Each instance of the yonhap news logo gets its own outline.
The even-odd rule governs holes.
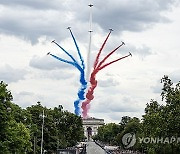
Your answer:
[[[175,136],[169,137],[137,137],[136,139],[136,135],[133,133],[128,133],[124,134],[122,138],[122,142],[124,146],[124,148],[128,149],[129,148],[134,146],[136,142],[140,143],[140,144],[144,143],[142,144],[167,144],[178,143],[176,144],[180,143],[180,137],[173,137]]]
[[[128,149],[129,148],[134,146],[136,142],[136,138],[135,134],[131,133],[125,133],[127,134],[123,135],[122,140],[122,142],[124,146],[124,148]]]

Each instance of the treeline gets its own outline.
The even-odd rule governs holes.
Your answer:
[[[133,118],[126,116],[122,117],[121,122],[118,124],[110,123],[98,128],[98,134],[93,139],[101,141],[104,143],[112,145],[117,145],[124,149],[137,150],[144,153],[153,154],[175,154],[180,153],[180,82],[175,85],[172,82],[168,77],[169,76],[165,76],[160,80],[163,84],[161,95],[162,99],[165,103],[164,105],[160,105],[157,101],[151,100],[146,106],[145,110],[145,114],[143,115],[141,120],[135,117]]]
[[[11,93],[7,88],[8,85],[1,81],[0,84],[0,153],[7,154],[25,154],[23,153],[32,154],[39,154],[41,149],[42,127],[43,118],[41,117],[44,109],[44,125],[43,134],[44,138],[43,147],[43,151],[46,151],[48,153],[56,153],[57,148],[62,148],[71,147],[75,145],[76,143],[84,138],[84,136],[81,117],[77,116],[74,114],[67,111],[64,111],[62,106],[54,107],[53,109],[42,106],[40,102],[25,109],[23,109],[19,106],[13,103],[12,104],[13,97]]]

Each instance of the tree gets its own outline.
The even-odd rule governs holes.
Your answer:
[[[47,111],[46,113],[47,108],[45,108],[41,105],[40,101],[39,103],[38,101],[36,105],[32,105],[31,107],[27,107],[25,111],[31,115],[31,122],[29,127],[30,129],[31,140],[32,144],[32,148],[34,153],[40,153],[41,146],[41,142],[42,134],[41,135],[42,127],[42,114],[44,109],[46,115],[47,115]],[[46,132],[46,130],[44,126],[44,135]],[[47,139],[44,139],[44,143],[46,140]],[[46,121],[45,124],[47,125]]]
[[[144,136],[153,137],[162,137],[164,138],[169,137],[167,138],[175,137],[179,137],[180,132],[179,127],[180,129],[180,82],[175,85],[171,81],[168,76],[164,76],[161,80],[163,84],[162,93],[161,92],[162,100],[166,103],[165,105],[161,105],[156,101],[152,100],[149,105],[148,103],[145,109],[145,114],[143,117],[143,132]],[[146,148],[150,151],[155,151],[158,153],[179,153],[180,151],[180,144],[178,143],[163,144],[159,143],[160,144],[145,144]]]
[[[175,86],[174,84],[168,76],[164,76],[161,80],[162,84],[163,82],[163,87],[161,95],[163,100],[166,102],[166,105],[163,111],[164,118],[166,121],[166,136],[170,137],[174,136],[175,137],[179,137],[180,132],[179,127],[180,129],[180,80]],[[180,143],[172,143],[171,146],[171,152],[174,153],[179,153],[180,151]]]
[[[84,138],[84,134],[82,125],[82,121],[81,117],[77,116],[74,114],[67,111],[64,111],[61,105],[53,109],[49,109],[41,105],[40,101],[35,105],[30,106],[25,109],[23,109],[19,106],[11,102],[13,99],[11,92],[7,88],[8,85],[3,82],[0,82],[0,153],[4,153],[8,154],[15,153],[21,154],[26,152],[30,154],[35,153],[40,153],[41,144],[42,136],[42,115],[43,110],[45,113],[44,123],[43,132],[44,130],[43,137],[44,137],[43,142],[43,150],[45,150],[49,153],[55,153],[58,148],[64,148],[71,147],[75,145]]]
[[[124,147],[124,144],[122,143],[122,139],[124,135],[128,133],[135,134],[136,134],[136,137],[138,137],[141,132],[141,125],[140,120],[136,117],[130,118],[132,117],[127,116],[123,116],[125,117],[122,117],[120,124],[121,131],[117,134],[116,138],[116,142],[117,142],[119,146]],[[134,145],[133,148],[136,148]]]
[[[109,123],[109,124],[104,125],[98,128],[98,134],[92,138],[98,140],[99,140],[105,143],[111,144],[112,143],[116,141],[114,140],[116,136],[119,131],[119,126],[117,124],[113,123]]]
[[[0,149],[1,153],[14,153],[16,152],[20,154],[25,152],[26,150],[27,152],[31,150],[30,147],[31,144],[29,140],[30,138],[29,130],[26,127],[22,122],[18,121],[14,114],[14,108],[12,107],[16,106],[12,103],[11,102],[13,98],[11,93],[7,88],[8,85],[1,81],[0,86]]]
[[[5,84],[2,80],[0,83],[0,142],[1,140],[2,142],[5,137],[5,130],[7,126],[7,123],[10,119],[10,115],[9,113],[11,109],[10,106],[11,105],[10,100],[11,102],[13,98],[11,92],[7,90],[7,86],[9,85]]]
[[[145,115],[143,115],[143,124],[144,136],[148,136],[149,135],[151,137],[155,137],[161,134],[162,134],[164,127],[164,123],[165,125],[162,112],[164,108],[164,106],[157,103],[159,102],[152,100],[151,101],[149,104],[148,103],[145,109]]]
[[[24,154],[26,152],[32,151],[31,150],[30,133],[28,128],[26,128],[24,124],[20,122],[21,123],[18,123],[14,120],[12,120],[8,122],[8,131],[7,129],[6,134],[7,138],[5,142],[4,142],[9,151],[13,153]]]
[[[37,104],[27,108],[27,112],[31,114],[32,120],[32,122],[30,126],[31,134],[31,142],[33,143],[33,147],[32,148],[38,153],[40,153],[41,142],[42,134],[41,135],[42,127],[42,119],[40,115],[42,114],[43,110],[44,110],[45,115],[44,122],[44,126],[43,131],[44,129],[43,137],[44,135],[43,145],[43,149],[44,149],[49,153],[51,153],[56,152],[57,148],[65,148],[74,146],[78,141],[82,140],[84,134],[83,132],[82,121],[81,117],[75,115],[75,114],[65,111],[63,111],[63,109],[61,105],[53,109],[49,109],[45,107],[42,106],[40,102],[37,102]]]
[[[123,116],[120,123],[119,124],[123,127],[125,127],[127,124],[131,119],[131,117],[127,116]]]
[[[142,121],[135,117],[133,118],[126,116],[122,117],[121,121],[118,126],[119,127],[118,132],[110,128],[111,124],[107,124],[104,126],[98,128],[98,134],[94,137],[101,141],[106,142],[106,141],[111,143],[114,139],[113,137],[116,133],[115,141],[117,141],[112,143],[118,143],[121,146],[123,146],[122,141],[122,137],[127,133],[133,133],[136,135],[136,139],[141,138],[153,138],[166,139],[166,138],[170,139],[173,137],[177,140],[174,142],[169,141],[168,144],[163,143],[163,141],[155,143],[139,143],[138,140],[132,148],[138,150],[145,152],[149,154],[173,154],[180,153],[180,144],[179,139],[180,129],[180,81],[175,85],[168,76],[164,76],[161,80],[161,83],[163,83],[163,86],[161,94],[162,100],[164,101],[164,105],[159,104],[157,101],[152,99],[150,102],[146,104],[145,113],[142,117]]]
[[[58,138],[59,144],[58,142],[58,147],[62,148],[74,146],[76,143],[84,138],[84,134],[82,125],[82,121],[81,117],[78,116],[72,113],[66,111],[62,111],[61,108],[62,107],[57,108],[54,108],[54,112],[58,113],[56,115],[58,116],[54,117],[55,124],[56,123]]]

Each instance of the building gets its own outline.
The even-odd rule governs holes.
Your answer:
[[[104,125],[104,119],[98,119],[94,118],[90,117],[92,118],[83,119],[83,122],[84,134],[88,140],[91,140],[91,137],[97,134],[98,130],[98,126],[99,127]]]

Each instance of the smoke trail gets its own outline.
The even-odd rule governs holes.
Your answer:
[[[62,51],[64,51],[76,64],[77,62],[72,55],[68,53],[65,49],[56,42],[55,41],[54,39],[51,43],[55,43]]]
[[[81,65],[84,70],[85,68],[84,61],[81,54],[78,46],[75,38],[69,26],[68,28],[69,30],[73,39],[75,45],[78,52],[79,57],[81,61]]]
[[[109,65],[125,58],[130,56],[130,55],[132,56],[130,52],[127,56],[122,57],[110,62],[103,65],[103,64],[106,60],[111,55],[118,49],[123,45],[124,45],[123,41],[121,45],[120,45],[112,51],[106,56],[105,57],[103,60],[98,63],[98,60],[101,52],[108,38],[110,33],[109,32],[108,36],[104,42],[96,57],[96,59],[94,63],[96,67],[94,67],[94,69],[91,74],[90,79],[90,84],[91,84],[86,95],[86,99],[83,103],[82,101],[82,105],[81,107],[83,111],[82,110],[83,118],[87,118],[88,116],[88,114],[87,113],[90,107],[90,103],[94,98],[94,89],[95,89],[97,85],[96,74],[101,70]]]
[[[87,87],[87,83],[85,79],[85,76],[84,69],[80,67],[80,66],[76,64],[77,66],[76,65],[77,68],[80,72],[80,80],[81,86],[78,92],[78,98],[75,102],[74,100],[75,113],[76,115],[80,115],[80,109],[79,105],[81,101],[85,99],[84,95],[85,93],[85,91]]]
[[[80,71],[80,80],[81,86],[78,92],[78,99],[74,102],[75,110],[75,114],[78,115],[80,114],[80,109],[79,105],[82,99],[83,101],[85,98],[84,96],[86,88],[87,88],[87,83],[85,79],[85,68],[84,61],[81,54],[75,38],[72,32],[70,27],[68,27],[69,30],[72,37],[78,53],[81,63],[81,68],[79,65],[77,66],[79,71]]]
[[[122,41],[121,45],[120,45],[117,47],[106,56],[105,57],[98,65],[97,67],[100,67],[106,60],[107,58],[108,60],[108,56],[109,57],[117,50],[122,46],[126,44],[123,42]]]
[[[74,66],[75,66],[75,63],[70,61],[68,61],[57,56],[50,53],[47,54],[50,55],[58,60],[59,60],[68,64],[70,64]]]
[[[72,65],[77,68],[80,72],[80,80],[81,86],[79,90],[77,96],[78,94],[78,99],[74,102],[75,112],[76,115],[80,115],[80,109],[79,105],[80,101],[85,99],[84,94],[85,94],[85,90],[87,87],[87,83],[85,79],[85,76],[84,71],[79,64],[78,64],[74,62],[68,61],[57,56],[50,53],[47,53],[58,60],[61,60],[59,61],[64,62],[68,64]]]
[[[99,58],[102,51],[110,35],[112,31],[112,29],[110,29],[110,31],[106,38],[99,51],[96,57],[94,64],[94,69],[95,69],[99,61]]]
[[[91,59],[91,48],[92,38],[92,34],[93,30],[92,29],[92,9],[93,5],[91,4],[88,5],[90,8],[89,23],[89,44],[88,48],[87,61],[87,66],[86,79],[88,82],[89,78],[89,77],[91,69],[90,63]]]
[[[83,114],[83,118],[87,118],[88,117],[87,113],[89,108],[89,105],[92,99],[93,101],[94,97],[94,94],[93,96],[94,92],[94,88],[95,89],[97,85],[96,74],[101,70],[109,65],[125,58],[130,56],[131,54],[130,52],[129,55],[119,58],[106,64],[104,64],[104,65],[93,70],[92,74],[91,72],[90,82],[91,86],[90,86],[86,95],[86,99],[83,103],[82,101],[82,105],[81,108],[83,109],[82,114]]]
[[[100,66],[99,69],[100,70],[111,64],[123,59],[127,57],[132,56],[132,55],[129,51],[129,54],[123,57],[117,59],[108,63],[103,65],[104,66]]]
[[[78,91],[77,96],[78,94],[78,98],[74,103],[75,111],[74,111],[76,115],[80,115],[80,106],[79,108],[80,101],[85,99],[85,96],[84,96],[86,88],[87,88],[87,83],[85,79],[85,75],[84,68],[85,70],[84,61],[81,55],[79,48],[77,44],[74,36],[71,30],[70,29],[71,28],[68,28],[70,31],[72,37],[75,44],[76,48],[78,52],[79,57],[81,61],[81,67],[72,55],[67,52],[64,48],[54,41],[51,41],[54,43],[70,57],[73,61],[74,62],[66,60],[56,56],[57,55],[54,55],[50,53],[48,53],[48,54],[57,59],[68,64],[70,64],[77,68],[80,72],[80,80],[79,80],[81,84],[81,86],[79,90]]]
[[[89,77],[91,69],[90,63],[91,59],[91,54],[90,56],[91,52],[91,43],[92,35],[90,31],[89,42],[89,44],[87,58],[87,71],[86,75],[87,73],[86,78],[88,82],[89,78]]]

